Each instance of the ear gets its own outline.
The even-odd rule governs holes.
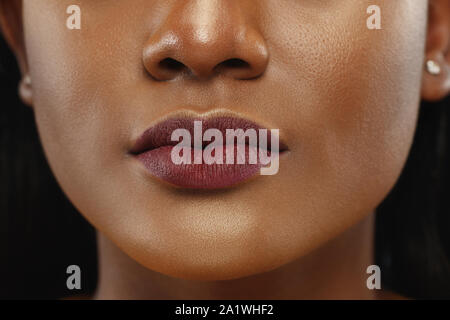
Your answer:
[[[22,12],[22,0],[0,0],[0,25],[3,35],[16,57],[22,75],[22,79],[19,85],[19,94],[24,103],[30,106],[32,105],[32,92],[31,79],[29,74],[23,33]]]
[[[429,101],[436,101],[444,99],[450,92],[450,0],[429,0],[429,16],[427,37],[425,58],[424,73],[422,87],[422,99]]]

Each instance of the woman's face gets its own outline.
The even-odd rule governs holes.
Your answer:
[[[171,276],[189,279],[232,279],[271,270],[305,255],[355,224],[373,211],[394,185],[406,160],[413,138],[418,112],[424,60],[428,1],[424,0],[282,0],[198,0],[194,1],[160,0],[78,0],[81,11],[81,31],[66,28],[68,0],[23,0],[23,13],[28,70],[32,81],[33,105],[41,139],[51,167],[64,191],[83,215],[127,254],[148,268]],[[188,190],[163,183],[151,175],[130,152],[137,138],[149,127],[163,118],[181,111],[205,115],[214,114],[217,110],[239,115],[280,131],[280,136],[290,151],[281,157],[278,174],[258,177],[224,190]],[[367,7],[375,3],[381,7],[382,30],[369,30]],[[242,59],[246,64],[222,63],[228,59]],[[169,58],[179,61],[178,66],[160,62]]]

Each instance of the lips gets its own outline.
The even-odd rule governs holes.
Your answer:
[[[134,156],[141,162],[150,174],[177,187],[193,189],[217,189],[230,187],[249,179],[258,174],[263,165],[259,160],[253,165],[249,159],[251,153],[259,153],[258,144],[252,144],[246,139],[244,147],[233,144],[227,146],[226,139],[226,129],[257,130],[266,129],[256,123],[242,118],[222,116],[206,118],[193,117],[181,118],[172,118],[159,123],[145,131],[137,140],[130,152]],[[223,139],[222,149],[223,153],[223,164],[194,163],[196,151],[194,145],[194,121],[202,121],[202,134],[209,129],[217,129],[222,133]],[[173,148],[180,143],[171,139],[172,132],[177,129],[187,129],[191,135],[191,146],[185,150],[191,151],[192,163],[175,164],[172,160],[171,155]],[[238,147],[246,150],[244,164],[238,164],[235,160],[233,164],[227,164],[226,159],[227,151],[234,153],[237,157]],[[271,144],[271,132],[267,129],[267,147],[265,151],[269,155],[273,152]],[[287,150],[286,145],[280,141],[279,150],[280,154]],[[202,142],[202,148],[206,147],[211,141]]]

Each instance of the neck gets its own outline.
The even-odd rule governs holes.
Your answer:
[[[99,232],[98,236],[99,262],[99,281],[95,299],[196,299],[361,299],[376,299],[376,290],[367,290],[366,281],[369,276],[366,272],[367,267],[373,264],[374,214],[370,214],[362,221],[344,233],[308,255],[275,270],[269,272],[239,279],[222,281],[190,281],[169,277],[145,268],[127,256],[110,241]]]

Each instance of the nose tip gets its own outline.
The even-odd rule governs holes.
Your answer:
[[[172,34],[168,36],[164,36],[159,39],[154,39],[145,47],[143,60],[145,67],[152,77],[158,80],[170,80],[183,75],[193,76],[200,79],[206,79],[216,75],[221,74],[231,78],[244,80],[256,78],[263,74],[268,64],[268,51],[262,40],[256,35],[248,35],[243,40],[231,39],[217,39],[217,41],[211,42],[187,41],[180,36]]]
[[[198,79],[207,79],[217,75],[221,75],[236,79],[245,80],[257,78],[263,74],[267,67],[269,54],[266,44],[262,35],[241,17],[223,17],[224,13],[222,9],[222,16],[210,19],[202,24],[190,23],[189,19],[184,18],[182,23],[178,19],[166,21],[148,40],[143,51],[143,62],[146,70],[154,79],[162,81],[170,80],[180,77],[194,77]],[[232,23],[224,23],[225,18],[231,18]]]

